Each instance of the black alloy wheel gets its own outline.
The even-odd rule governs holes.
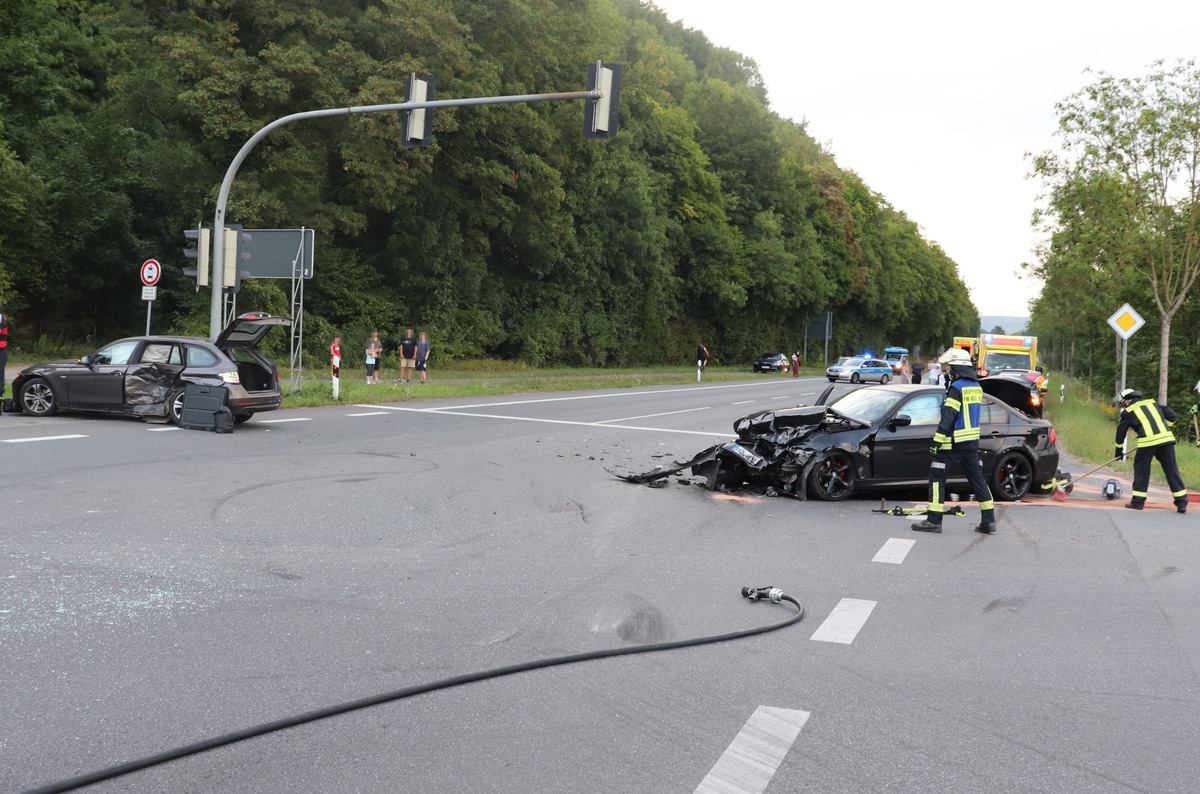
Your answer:
[[[1013,451],[1004,454],[997,461],[992,473],[989,485],[995,499],[1003,501],[1015,501],[1024,497],[1031,489],[1033,478],[1033,467],[1031,461],[1022,453]]]
[[[849,455],[843,451],[833,451],[810,471],[808,486],[811,494],[821,501],[841,501],[847,498],[853,491],[856,479],[853,463]]]

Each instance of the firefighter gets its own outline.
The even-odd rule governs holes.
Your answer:
[[[1117,397],[1122,408],[1116,433],[1114,457],[1124,457],[1123,445],[1128,431],[1132,429],[1138,434],[1138,442],[1134,460],[1134,472],[1131,501],[1124,507],[1135,510],[1142,510],[1146,501],[1152,461],[1157,458],[1162,467],[1178,513],[1187,513],[1187,490],[1178,468],[1175,452],[1175,438],[1170,424],[1178,417],[1170,407],[1145,398],[1140,391],[1126,388]]]
[[[939,357],[938,361],[949,385],[930,453],[934,457],[929,474],[929,502],[926,518],[911,527],[916,531],[940,533],[944,510],[947,464],[954,463],[961,467],[980,506],[982,520],[975,530],[989,535],[997,530],[993,499],[983,474],[979,449],[981,408],[985,399],[978,381],[979,376],[968,354],[961,349],[952,348]]]

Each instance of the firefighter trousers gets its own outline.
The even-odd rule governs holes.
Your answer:
[[[958,464],[963,471],[981,509],[981,525],[986,526],[995,524],[994,502],[983,474],[978,447],[943,450],[938,453],[931,465],[929,477],[929,500],[927,518],[932,523],[940,525],[943,518],[946,492],[947,466],[951,464]]]
[[[1179,506],[1187,506],[1187,489],[1179,471],[1176,459],[1174,441],[1152,446],[1136,448],[1134,459],[1134,472],[1131,502],[1136,505],[1143,505],[1147,499],[1152,461],[1157,458],[1163,470],[1175,504]]]

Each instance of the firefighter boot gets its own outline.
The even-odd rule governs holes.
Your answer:
[[[912,529],[915,531],[935,533],[941,533],[942,529],[940,520],[935,522],[928,517],[912,525]]]
[[[1124,505],[1125,508],[1135,510],[1143,510],[1144,506],[1144,500],[1140,501],[1135,499],[1130,502]]]
[[[981,511],[981,523],[975,529],[976,532],[987,534],[991,534],[996,532],[996,520],[994,510]]]

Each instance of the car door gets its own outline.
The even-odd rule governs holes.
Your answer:
[[[901,480],[919,480],[927,478],[931,459],[929,452],[938,423],[945,395],[939,391],[914,395],[899,405],[876,433],[873,456],[873,468],[875,477],[882,479]],[[901,427],[890,420],[903,415],[909,417],[911,423]]]
[[[999,451],[1012,446],[1009,410],[993,396],[985,395],[981,408],[980,423],[980,454],[982,467],[985,472],[991,471]]]
[[[124,404],[125,378],[128,367],[141,342],[137,339],[119,340],[104,347],[82,360],[85,365],[66,372],[67,389],[66,404],[83,407],[120,406]]]

